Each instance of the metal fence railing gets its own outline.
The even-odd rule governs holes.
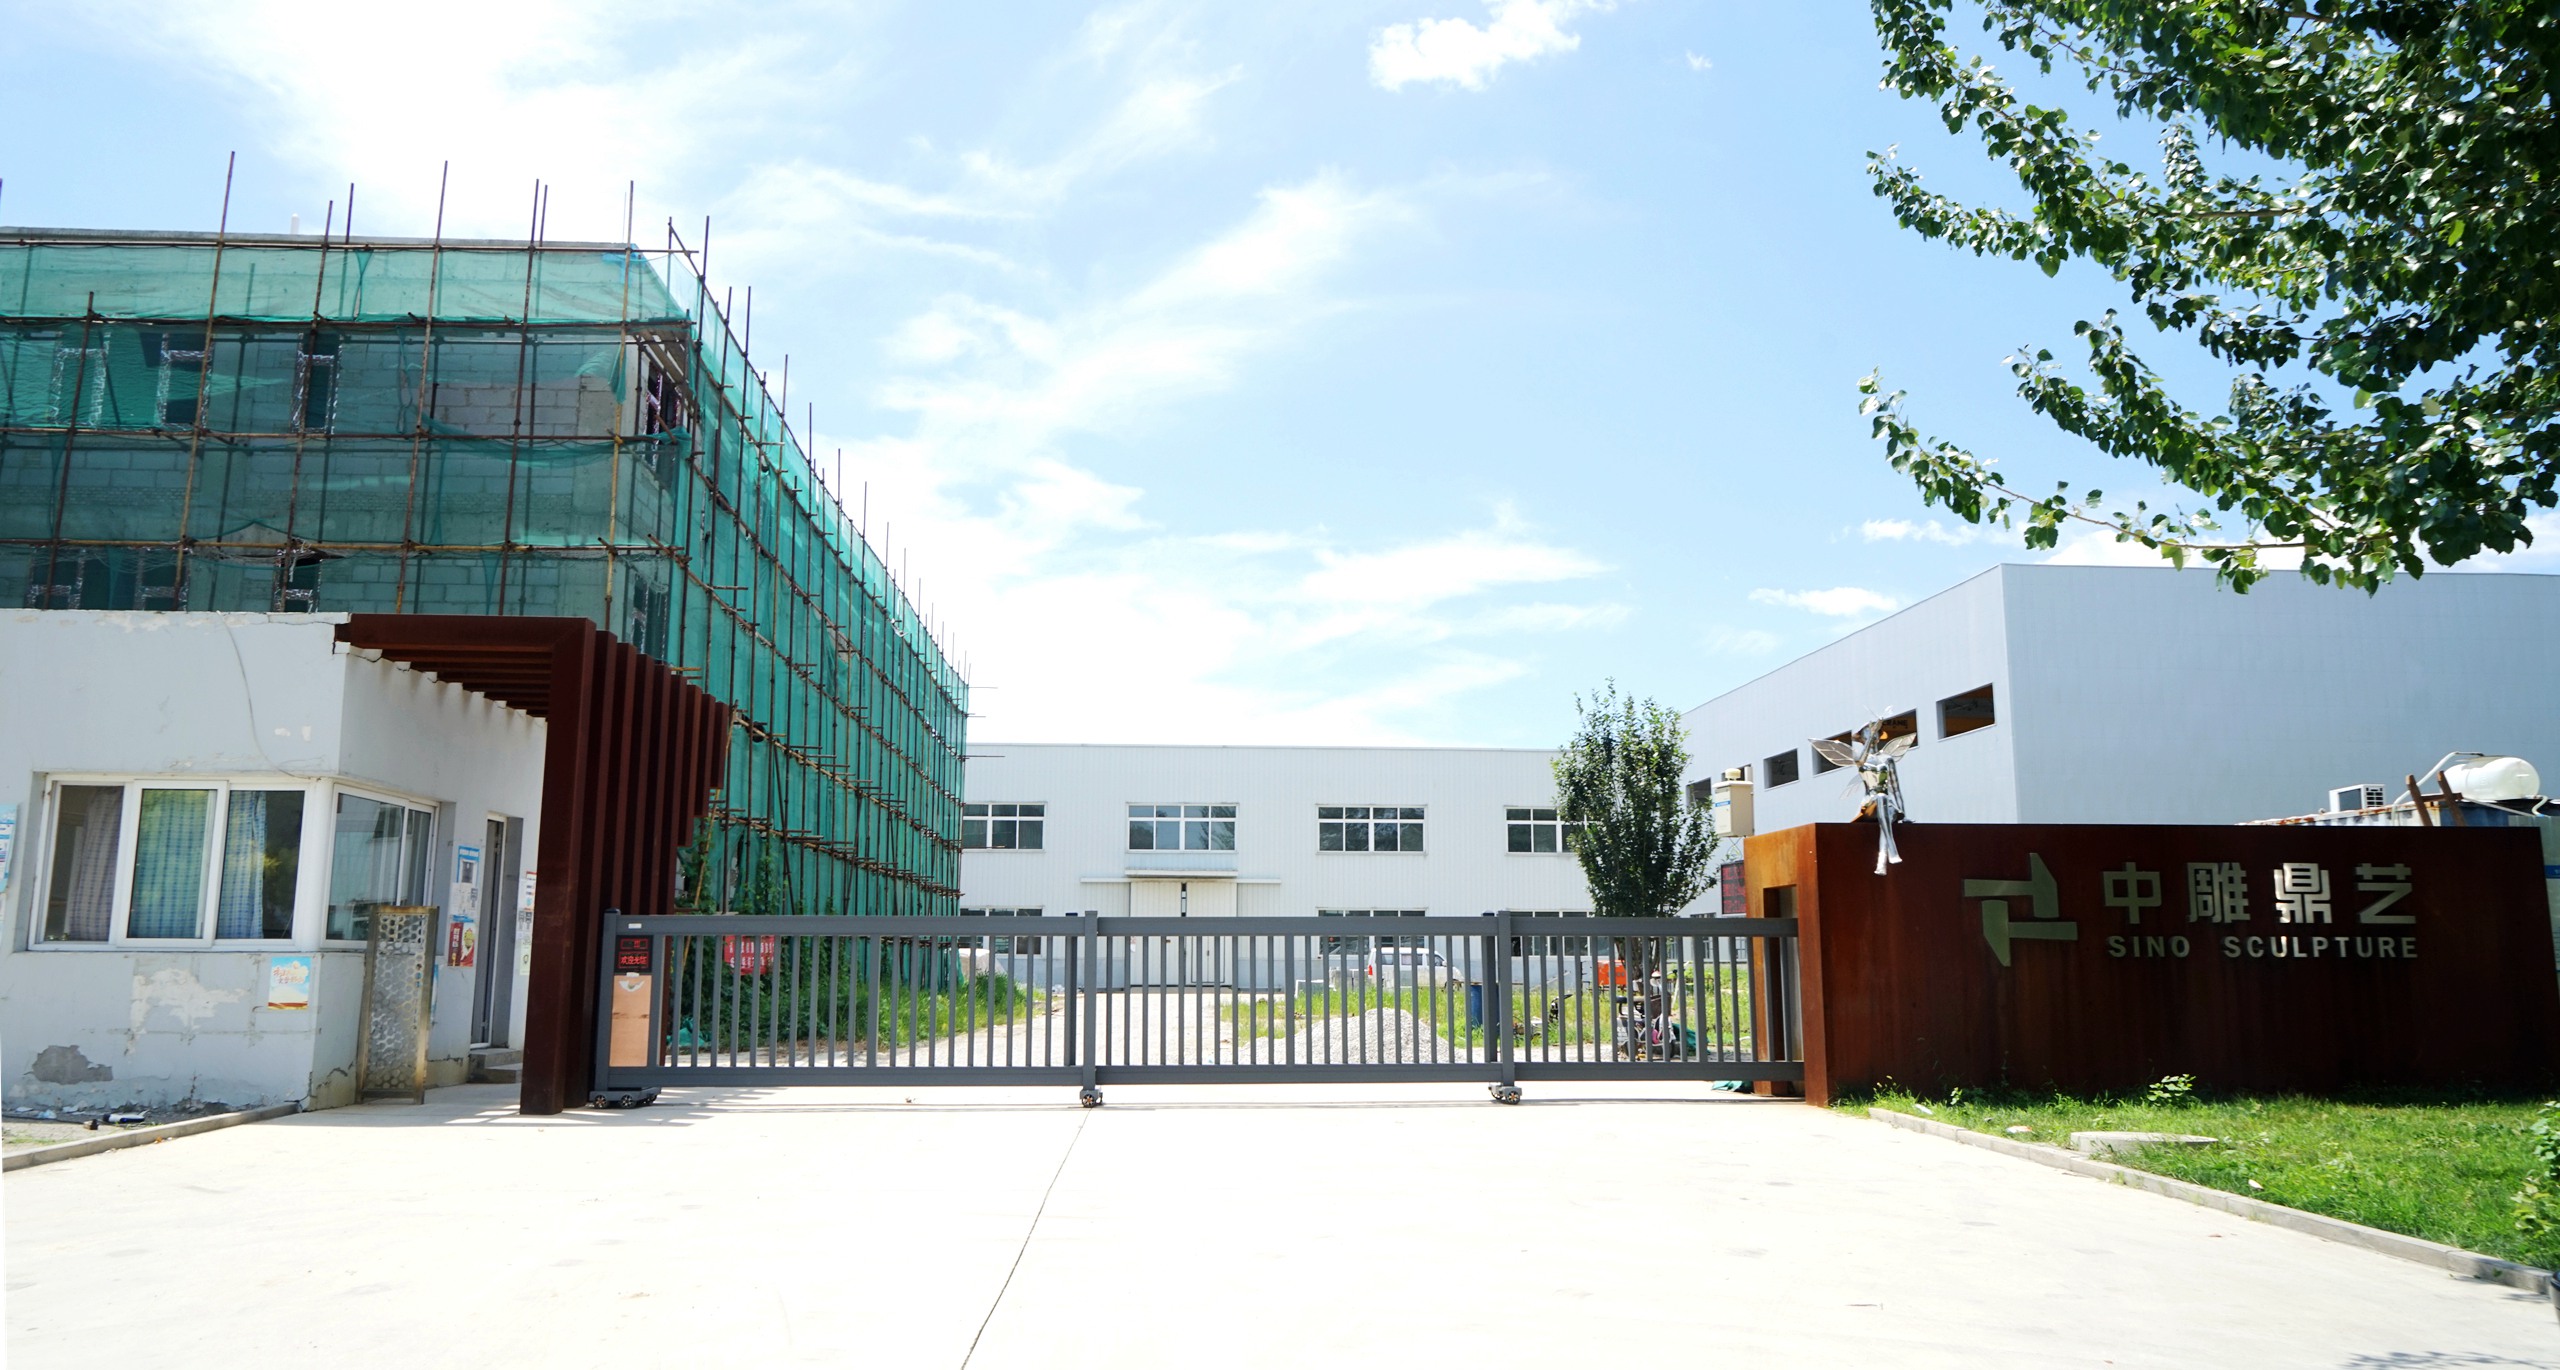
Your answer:
[[[611,916],[594,1096],[624,1102],[666,1086],[732,1084],[1073,1083],[1090,1105],[1108,1083],[1386,1080],[1483,1081],[1508,1103],[1521,1081],[1633,1079],[1800,1081],[1794,919],[1706,918],[1554,920],[1505,913],[1480,916],[1295,918]]]

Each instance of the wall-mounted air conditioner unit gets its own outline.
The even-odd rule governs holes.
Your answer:
[[[2377,784],[2356,784],[2330,790],[2329,812],[2341,813],[2385,807],[2388,801],[2384,786]]]

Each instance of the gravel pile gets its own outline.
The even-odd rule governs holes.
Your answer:
[[[1301,1062],[1364,1063],[1415,1063],[1464,1059],[1466,1049],[1441,1039],[1427,1022],[1406,1010],[1379,1007],[1349,1018],[1322,1018],[1301,1023],[1297,1030],[1296,1059]],[[1263,1044],[1266,1051],[1286,1050],[1276,1038]]]

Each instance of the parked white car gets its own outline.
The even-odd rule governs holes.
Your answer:
[[[1417,985],[1447,985],[1453,980],[1448,958],[1441,952],[1423,947],[1391,947],[1374,950],[1368,958],[1364,968],[1367,976],[1378,982],[1399,988]]]

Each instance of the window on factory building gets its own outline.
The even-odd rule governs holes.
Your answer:
[[[964,804],[962,847],[969,850],[1042,850],[1044,845],[1045,803],[990,803]]]
[[[1234,851],[1237,804],[1128,804],[1129,835],[1128,851]]]
[[[1813,768],[1816,775],[1839,769],[1838,765],[1828,760],[1816,749],[1813,758]],[[1854,745],[1854,733],[1844,732],[1822,740],[1840,743],[1845,746]]]
[[[1414,806],[1318,806],[1320,852],[1421,852],[1424,844],[1424,808]]]
[[[1545,854],[1565,852],[1571,850],[1571,829],[1577,826],[1560,821],[1557,809],[1544,807],[1506,807],[1507,851],[1512,853]]]
[[[1986,685],[1940,700],[1937,705],[1941,738],[1948,738],[1991,726],[1997,721],[1992,685]]]

